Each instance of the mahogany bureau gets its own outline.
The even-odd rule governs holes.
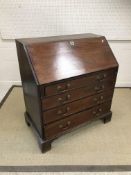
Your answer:
[[[77,127],[97,119],[102,119],[105,123],[111,120],[112,112],[110,111],[114,89],[118,68],[118,64],[111,50],[105,37],[92,34],[80,34],[78,35],[60,36],[39,38],[17,39],[16,42],[18,57],[23,89],[26,110],[25,115],[25,120],[27,124],[32,126],[36,133],[42,153],[48,150],[51,148],[51,142],[56,138],[63,134],[68,132]]]

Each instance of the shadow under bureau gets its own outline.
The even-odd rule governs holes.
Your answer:
[[[77,127],[97,119],[102,119],[105,123],[111,120],[112,112],[110,111],[114,89],[118,68],[118,64],[111,50],[105,37],[92,34],[81,34],[77,35],[59,36],[38,38],[20,39],[16,40],[17,51],[21,76],[26,110],[25,115],[25,120],[28,125],[33,127],[37,135],[40,147],[43,153],[51,148],[51,142],[56,138],[63,134],[68,132]]]

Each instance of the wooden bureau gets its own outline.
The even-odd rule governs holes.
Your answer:
[[[17,51],[24,95],[25,105],[26,109],[25,116],[25,120],[27,124],[32,126],[36,133],[42,153],[50,149],[52,141],[59,136],[70,131],[75,128],[84,124],[101,118],[105,123],[111,120],[112,112],[110,111],[114,89],[118,68],[118,64],[111,50],[105,37],[92,34],[81,34],[77,35],[61,36],[38,38],[20,39],[16,40]]]

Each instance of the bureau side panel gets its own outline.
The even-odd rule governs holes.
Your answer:
[[[37,86],[35,77],[33,73],[32,66],[30,62],[28,57],[27,56],[26,51],[24,47],[21,43],[16,40],[17,53],[19,62],[19,65],[21,77],[23,89],[25,105],[27,113],[28,113],[31,118],[33,124],[35,128],[39,134],[42,139],[43,137],[42,125],[41,118],[41,107],[39,93],[38,86]]]

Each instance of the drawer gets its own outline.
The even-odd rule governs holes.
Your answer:
[[[112,99],[113,91],[113,89],[107,91],[106,92],[95,95],[89,97],[83,98],[79,100],[69,103],[53,109],[45,111],[46,112],[43,112],[44,123],[46,124],[54,121],[57,120],[61,119],[70,115],[74,113],[76,113],[86,109],[105,102],[105,101],[110,100]]]
[[[110,77],[110,78],[97,83],[95,82],[96,83],[91,83],[87,86],[73,90],[71,90],[67,92],[57,95],[51,97],[47,97],[43,99],[42,100],[42,104],[43,110],[51,109],[52,108],[68,103],[81,98],[89,96],[95,94],[100,93],[104,91],[114,87],[115,83],[115,79],[114,77]]]
[[[114,76],[116,76],[116,69],[109,69],[111,70],[107,70],[93,73],[92,75],[84,76],[83,77],[72,80],[67,81],[66,79],[66,81],[61,83],[57,83],[53,85],[50,85],[44,88],[45,87],[40,88],[43,89],[40,91],[42,91],[41,93],[46,95],[44,96],[50,96],[61,93],[66,92],[69,90],[78,88],[86,86],[89,84],[97,81],[98,82],[102,81],[107,78]]]
[[[96,107],[94,107],[88,110],[82,111],[84,112],[77,113],[59,121],[55,122],[51,124],[45,125],[44,129],[45,131],[45,137],[49,139],[56,137],[64,132],[73,128],[80,125],[80,124],[93,120],[93,119],[101,117],[104,113],[105,114],[110,111],[111,103],[110,101],[104,104],[99,105]]]

